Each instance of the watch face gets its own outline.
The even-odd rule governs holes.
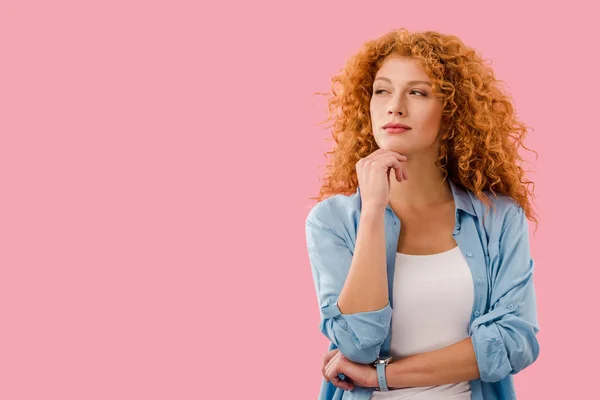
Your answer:
[[[388,364],[392,359],[392,357],[386,357],[388,358],[378,359],[375,362],[375,364]]]

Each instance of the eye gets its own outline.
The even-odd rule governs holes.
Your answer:
[[[419,91],[413,90],[409,92],[412,93],[416,93],[420,95],[421,96],[425,97],[426,95],[427,94]],[[380,94],[387,91],[380,89],[374,92],[374,94]]]

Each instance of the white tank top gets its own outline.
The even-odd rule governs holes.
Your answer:
[[[391,327],[391,343],[390,354],[395,359],[442,348],[460,341],[468,337],[468,327],[474,299],[474,293],[472,276],[465,258],[458,246],[448,251],[431,255],[410,255],[397,253],[393,286],[393,309]],[[370,399],[399,400],[403,399],[420,400],[447,399],[471,399],[470,384],[466,382],[436,386],[401,388],[385,392],[374,391]]]

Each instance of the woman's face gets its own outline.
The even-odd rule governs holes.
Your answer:
[[[384,62],[376,74],[373,86],[373,93],[370,104],[370,113],[374,138],[379,147],[386,150],[391,150],[407,155],[422,153],[431,153],[432,157],[437,157],[439,146],[438,135],[440,128],[442,113],[442,105],[433,95],[431,81],[427,74],[422,70],[413,58],[396,55],[391,55]],[[387,131],[382,127],[389,123],[400,123],[412,128],[399,133]]]

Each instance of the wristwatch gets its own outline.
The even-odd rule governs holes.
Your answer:
[[[392,357],[387,357],[383,358],[379,358],[372,364],[376,367],[378,380],[379,388],[378,390],[383,391],[388,391],[386,376],[385,371],[388,364],[392,361]]]

